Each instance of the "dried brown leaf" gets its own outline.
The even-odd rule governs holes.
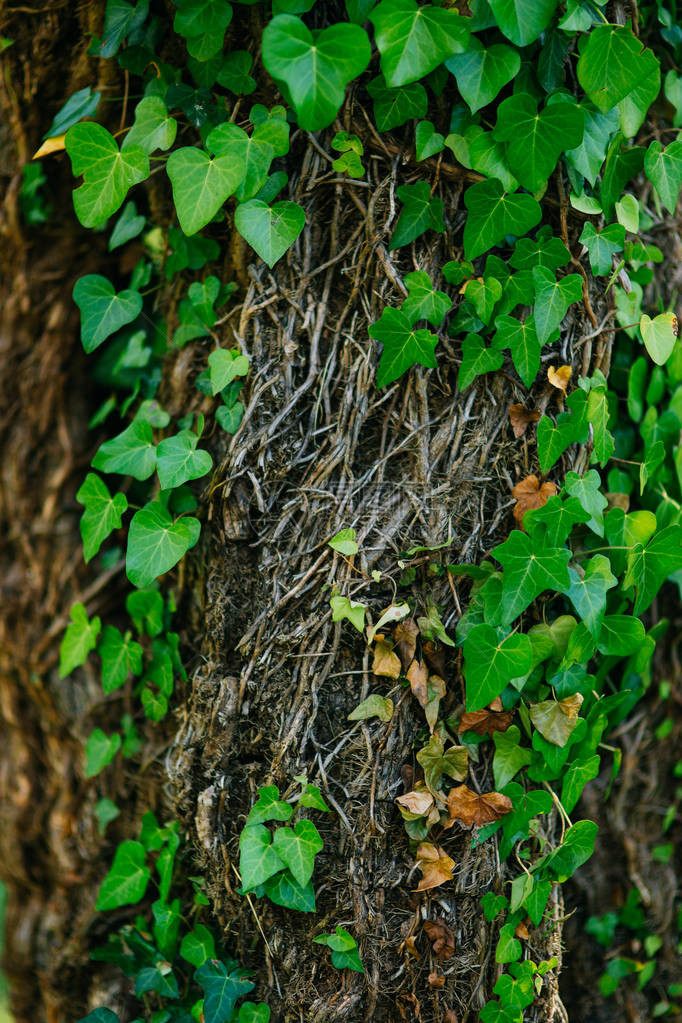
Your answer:
[[[428,673],[424,662],[414,659],[409,666],[406,672],[406,676],[409,682],[413,694],[418,701],[421,707],[424,709],[429,701],[428,686]]]
[[[417,887],[416,891],[425,891],[439,886],[451,880],[455,862],[439,847],[427,842],[421,842],[417,849],[417,865],[422,874],[422,878]]]
[[[438,720],[439,708],[441,699],[445,696],[446,690],[446,684],[442,678],[435,674],[429,676],[427,686],[428,701],[424,709],[427,722],[431,733],[433,733]]]
[[[480,795],[464,785],[451,789],[448,795],[448,810],[451,819],[460,821],[466,827],[478,827],[495,821],[499,819],[512,809],[511,799],[501,793],[491,792]]]
[[[402,667],[400,659],[394,651],[390,643],[382,636],[378,634],[375,639],[372,673],[377,676],[388,677],[394,679],[398,679],[402,672]]]
[[[433,673],[442,678],[446,677],[447,670],[446,668],[445,649],[444,645],[436,646],[436,644],[429,640],[424,643],[423,648],[423,655],[429,669]]]
[[[504,732],[510,727],[513,717],[513,712],[498,712],[488,708],[477,711],[464,713],[460,719],[459,732],[472,731],[481,736],[487,734],[491,735],[495,732]]]
[[[439,990],[444,986],[445,982],[445,976],[441,974],[436,971],[432,971],[428,976],[428,984],[434,989]]]
[[[393,638],[395,646],[395,650],[401,662],[404,671],[406,671],[415,656],[417,639],[419,635],[419,629],[414,619],[408,618],[397,624],[393,631]]]
[[[552,366],[548,367],[547,376],[548,380],[551,385],[565,393],[572,374],[572,370],[570,366],[566,365],[556,367]]]
[[[539,508],[545,505],[551,496],[557,494],[557,489],[554,483],[547,481],[541,484],[535,474],[531,474],[514,486],[512,490],[512,496],[516,498],[516,504],[513,510],[514,519],[522,526],[525,513],[530,510]]]
[[[527,918],[526,920],[519,923],[515,929],[514,933],[515,937],[527,941],[530,939],[530,935],[528,927],[529,919]]]
[[[539,409],[534,408],[529,410],[526,406],[520,403],[516,403],[509,406],[509,415],[515,438],[519,438],[525,434],[528,424],[538,422],[542,414]]]
[[[426,933],[433,946],[433,952],[441,962],[451,957],[455,952],[455,941],[454,934],[450,927],[442,920],[439,919],[434,921],[429,920],[425,920],[423,926]]]
[[[399,949],[399,952],[403,948],[408,953],[416,958],[420,958],[420,954],[416,947],[416,940],[414,936],[411,936],[406,938]]]
[[[444,1023],[459,1023],[459,1019],[457,1013],[452,1009],[448,1009],[445,1014]]]
[[[410,791],[410,792],[396,798],[396,802],[412,814],[419,816],[427,816],[430,812],[434,805],[434,798],[427,788]]]
[[[397,997],[396,1002],[402,1020],[409,1021],[409,1023],[421,1023],[422,1020],[420,1002],[412,992],[404,992]]]

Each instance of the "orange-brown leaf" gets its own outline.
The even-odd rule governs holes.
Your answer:
[[[414,619],[409,618],[398,623],[393,631],[393,638],[395,646],[395,650],[402,664],[403,670],[407,670],[415,655],[417,639],[419,635],[419,629]]]
[[[428,976],[428,984],[434,989],[439,990],[444,986],[445,982],[445,976],[441,974],[436,971],[432,971]]]
[[[448,1009],[445,1014],[444,1023],[459,1023],[459,1019],[457,1013],[452,1009]]]
[[[515,485],[512,490],[512,496],[516,498],[516,504],[513,510],[514,519],[522,526],[524,516],[527,511],[542,507],[546,504],[550,497],[555,495],[557,491],[556,485],[548,480],[541,484],[535,475],[531,474]]]
[[[437,647],[431,640],[424,642],[423,649],[423,655],[430,671],[444,679],[447,672],[445,654],[445,647],[441,645]]]
[[[442,920],[440,919],[433,921],[429,920],[425,920],[423,926],[426,933],[433,946],[433,952],[441,962],[451,957],[455,952],[455,941],[454,934],[450,927]]]
[[[487,734],[491,735],[495,732],[504,732],[510,727],[514,712],[498,712],[488,708],[477,711],[464,713],[461,718],[459,726],[459,732],[472,731],[481,736]]]
[[[556,388],[566,393],[567,386],[571,376],[572,371],[570,366],[566,365],[556,367],[550,366],[547,372],[548,382]]]
[[[542,413],[537,409],[529,409],[524,405],[520,403],[516,403],[509,406],[509,415],[515,438],[519,438],[524,435],[529,424],[540,420]]]
[[[439,886],[451,880],[455,862],[445,853],[443,849],[428,842],[421,842],[417,850],[417,865],[422,874],[422,878],[417,887],[416,891],[425,891]]]
[[[410,813],[419,816],[427,816],[430,812],[434,805],[434,799],[431,793],[425,788],[418,790],[414,790],[396,798],[396,802]]]
[[[402,671],[401,663],[399,658],[393,650],[389,642],[384,639],[379,633],[375,639],[372,669],[372,673],[377,676],[388,677],[394,679],[398,679]]]
[[[450,790],[448,797],[448,811],[451,819],[460,821],[466,827],[478,827],[495,821],[499,819],[512,809],[511,799],[501,793],[491,792],[480,795],[470,789],[465,785],[460,785]]]
[[[528,917],[525,921],[521,921],[516,927],[514,933],[515,937],[527,941],[530,939],[530,935],[528,927],[529,918]]]
[[[422,708],[425,708],[429,701],[428,686],[428,673],[424,662],[414,659],[407,670],[406,675],[413,693]]]

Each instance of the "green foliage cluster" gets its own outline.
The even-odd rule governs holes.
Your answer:
[[[214,236],[235,232],[272,268],[298,240],[307,218],[303,206],[281,197],[288,175],[277,162],[289,154],[291,129],[319,132],[333,124],[349,89],[367,91],[378,133],[400,130],[413,148],[424,179],[396,187],[400,208],[387,246],[395,252],[430,232],[451,232],[458,222],[432,186],[432,167],[452,153],[463,187],[462,257],[440,267],[441,281],[418,269],[406,274],[400,308],[385,308],[368,336],[380,346],[376,386],[382,389],[416,365],[437,368],[439,340],[447,336],[459,366],[461,392],[480,376],[507,369],[529,389],[539,384],[566,316],[580,306],[600,333],[589,299],[587,262],[605,295],[611,294],[620,335],[610,380],[598,371],[579,379],[556,415],[545,410],[537,425],[537,457],[543,475],[575,444],[587,445],[590,469],[569,473],[544,505],[526,516],[482,565],[433,565],[453,579],[470,581],[470,601],[452,640],[432,603],[417,620],[424,640],[462,649],[467,713],[484,710],[495,699],[520,723],[486,736],[439,719],[439,691],[428,691],[425,708],[430,736],[418,758],[437,805],[444,803],[444,778],[465,776],[482,743],[490,743],[495,784],[512,808],[500,819],[478,829],[474,842],[499,832],[501,856],[515,852],[523,869],[507,897],[490,894],[482,901],[489,920],[504,913],[496,959],[509,966],[481,1014],[485,1022],[521,1020],[551,964],[522,963],[518,924],[540,924],[554,883],[561,883],[591,855],[597,825],[569,818],[605,752],[605,730],[623,720],[651,682],[651,656],[665,622],[647,630],[642,620],[668,578],[682,582],[682,349],[671,309],[643,306],[654,263],[664,257],[643,235],[675,208],[682,183],[680,28],[662,2],[640,4],[638,21],[611,24],[606,0],[474,0],[467,16],[450,5],[415,0],[345,0],[347,19],[319,30],[315,0],[272,0],[272,16],[261,11],[263,69],[273,78],[285,103],[269,107],[243,100],[256,90],[251,52],[224,48],[238,37],[256,0],[176,0],[173,27],[188,57],[181,68],[163,60],[165,25],[146,1],[108,0],[102,36],[90,53],[118,61],[138,97],[116,135],[93,120],[102,97],[89,86],[67,100],[47,133],[48,144],[61,135],[75,175],[74,209],[83,226],[108,232],[110,251],[134,241],[144,253],[125,283],[86,274],[75,284],[85,352],[97,353],[93,377],[109,394],[91,424],[98,427],[116,412],[125,425],[99,447],[78,495],[86,559],[116,564],[120,546],[101,550],[113,534],[125,545],[126,572],[134,590],[127,604],[134,628],[123,633],[75,604],[60,652],[62,677],[83,664],[93,650],[101,659],[106,694],[123,687],[131,677],[146,715],[156,722],[166,713],[176,677],[184,677],[167,601],[156,580],[174,568],[200,538],[196,484],[212,473],[212,455],[200,446],[205,422],[190,414],[173,423],[157,401],[165,354],[201,337],[216,344],[195,382],[202,395],[220,398],[215,421],[231,435],[245,412],[240,393],[250,365],[245,352],[220,347],[220,313],[236,286],[205,270],[222,251]],[[314,910],[313,864],[322,842],[312,821],[287,826],[294,809],[274,787],[263,788],[240,836],[240,868],[244,890],[303,911]],[[159,997],[175,999],[176,914],[168,906],[168,874],[159,877],[163,892],[152,929],[126,937],[120,960]],[[195,967],[208,1023],[268,1019],[268,1008],[235,1001],[251,988],[233,962],[209,954],[181,957]],[[135,903],[146,893],[151,852],[172,862],[177,833],[121,844],[100,894],[100,909]],[[120,733],[93,732],[87,744],[87,773],[93,775],[139,743],[131,717],[122,718]],[[178,227],[150,223],[131,192],[158,170],[167,175]],[[357,135],[336,131],[328,161],[336,175],[362,179],[368,154]],[[170,342],[154,308],[153,291],[186,270],[198,276],[182,292],[176,329]],[[341,928],[318,939],[331,949],[334,966],[361,968],[353,939]],[[367,606],[335,591],[331,597],[332,618],[364,631]],[[24,175],[24,216],[35,224],[49,215],[36,171]],[[418,843],[442,822],[441,813],[403,815],[411,838]],[[557,806],[564,824],[561,844],[551,849],[537,819]],[[662,94],[671,126],[639,136],[650,110]],[[418,609],[413,597],[387,610],[369,636]],[[393,702],[377,695],[356,717],[391,720]],[[358,548],[353,534],[333,538],[341,556],[353,557]],[[305,781],[298,805],[328,809]],[[570,242],[566,218],[583,220],[578,251]],[[649,204],[626,189],[636,178],[652,188]],[[102,828],[117,812],[105,799],[99,807]],[[543,596],[543,622],[529,625],[534,603]],[[662,83],[661,54],[673,54]]]

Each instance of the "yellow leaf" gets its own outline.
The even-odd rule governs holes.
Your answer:
[[[65,150],[65,135],[61,135],[46,139],[32,157],[33,160],[61,151]]]

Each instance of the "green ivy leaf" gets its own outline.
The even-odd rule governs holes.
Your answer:
[[[504,360],[502,353],[494,348],[486,348],[483,339],[477,334],[467,334],[462,342],[462,358],[458,374],[457,384],[460,392],[469,386],[478,375],[496,371],[500,369]]]
[[[302,888],[293,877],[287,869],[267,879],[264,883],[265,893],[272,902],[278,905],[303,912],[314,912],[316,908],[314,887],[311,880]]]
[[[115,909],[125,905],[136,904],[143,898],[150,878],[150,870],[145,864],[145,850],[143,845],[136,841],[124,841],[118,845],[111,868],[105,877],[99,891],[96,906],[98,912]]]
[[[607,592],[617,585],[617,580],[611,571],[609,559],[597,553],[588,562],[583,573],[569,567],[570,586],[564,591],[570,600],[578,615],[593,636],[598,639],[606,608]]]
[[[603,467],[612,456],[615,449],[615,442],[613,436],[608,429],[610,414],[608,395],[606,387],[593,387],[589,393],[588,400],[587,415],[593,430],[593,451],[591,461],[596,461]]]
[[[104,58],[111,57],[117,53],[126,36],[140,29],[147,17],[149,9],[149,0],[141,0],[134,6],[124,0],[108,0],[105,11],[105,19],[103,35],[101,41],[94,39],[90,52]]]
[[[597,646],[599,652],[607,656],[624,657],[634,653],[640,649],[645,639],[645,629],[640,619],[631,615],[616,614],[604,616]]]
[[[97,650],[102,660],[102,688],[104,693],[108,694],[122,687],[131,673],[139,676],[142,672],[143,649],[140,644],[132,640],[130,632],[126,632],[125,636],[115,627],[108,625],[104,629]]]
[[[281,800],[279,790],[276,786],[265,786],[258,789],[258,799],[247,816],[245,826],[251,826],[273,820],[282,821],[288,821],[293,813],[292,805]]]
[[[383,0],[368,14],[375,28],[375,40],[381,55],[381,69],[388,85],[394,87],[408,84],[424,77],[455,53],[462,53],[466,48],[469,37],[468,21],[454,10],[427,4],[420,7],[415,0]]]
[[[60,109],[55,116],[48,130],[43,137],[44,140],[66,134],[69,128],[85,118],[94,117],[102,94],[97,91],[93,93],[90,85],[73,94]]]
[[[570,274],[558,280],[554,277],[554,273],[541,266],[533,269],[533,277],[536,295],[535,299],[534,318],[538,339],[542,345],[547,342],[555,329],[559,328],[571,304],[582,300],[582,277],[578,274]]]
[[[613,268],[613,256],[624,248],[625,240],[625,228],[619,224],[611,224],[599,230],[589,220],[585,225],[581,234],[579,240],[587,249],[593,274],[605,276],[612,273]]]
[[[525,194],[509,194],[505,193],[502,183],[495,179],[490,179],[472,185],[465,192],[464,199],[468,212],[463,241],[467,259],[473,260],[505,239],[507,235],[523,235],[541,221],[542,213],[540,205],[532,196]]]
[[[523,677],[532,667],[532,646],[527,634],[510,634],[504,640],[500,640],[497,631],[488,624],[478,624],[471,629],[463,645],[465,660],[466,708],[468,712],[482,709],[499,696],[512,678]]]
[[[176,0],[177,10],[173,25],[175,32],[186,39],[188,51],[196,60],[207,61],[222,49],[225,31],[232,19],[232,5],[226,0]]]
[[[72,607],[70,613],[71,621],[66,630],[60,646],[60,654],[59,677],[63,678],[68,675],[76,668],[84,664],[90,651],[95,648],[101,625],[101,619],[96,616],[89,620],[84,605],[76,602]]]
[[[338,969],[349,968],[358,972],[364,972],[357,948],[357,944],[348,931],[337,925],[335,934],[323,934],[313,938],[313,942],[328,946],[332,952],[332,964]]]
[[[147,422],[136,419],[118,435],[102,444],[92,461],[93,467],[107,473],[114,473],[122,475],[129,475],[140,481],[148,479],[154,472],[156,465],[156,447],[153,441],[152,426]]]
[[[120,328],[136,319],[142,309],[143,301],[142,297],[137,291],[125,290],[117,294],[113,285],[107,278],[96,274],[88,274],[78,279],[73,290],[73,298],[81,313],[81,340],[84,350],[89,354]]]
[[[515,923],[507,923],[501,928],[495,954],[495,962],[502,964],[514,962],[521,958],[522,952],[522,947],[520,942],[514,935]]]
[[[206,152],[193,147],[183,147],[171,153],[166,164],[166,169],[172,185],[174,202],[180,225],[185,235],[192,235],[209,223],[229,196],[233,194],[244,179],[245,169],[235,152],[213,158]],[[209,146],[211,134],[206,140]]]
[[[216,420],[221,427],[229,434],[235,434],[241,424],[244,412],[244,406],[239,400],[229,407],[223,405],[217,409],[215,415]]]
[[[217,394],[238,377],[245,376],[249,373],[249,358],[243,355],[236,349],[227,349],[217,348],[208,357],[211,386],[213,395]]]
[[[539,548],[527,534],[514,529],[507,540],[492,550],[493,557],[504,567],[500,610],[504,621],[512,621],[542,592],[549,589],[562,592],[569,587],[570,583],[567,566],[572,554],[568,550],[548,547]]]
[[[444,136],[437,132],[432,122],[427,120],[423,120],[418,123],[415,132],[415,147],[417,160],[422,161],[435,155],[443,150],[445,142]]]
[[[117,143],[107,130],[94,122],[73,124],[66,134],[65,147],[71,161],[74,176],[83,175],[84,183],[73,192],[74,209],[81,224],[86,227],[98,227],[122,205],[130,187],[146,179],[150,172],[148,156],[140,146],[133,146],[120,153]]]
[[[635,89],[641,77],[646,75],[649,65],[645,55],[646,51],[629,26],[601,25],[579,40],[581,53],[577,67],[578,80],[590,99],[603,114],[610,110]]]
[[[550,233],[546,235],[544,227],[538,233],[537,240],[526,238],[520,238],[514,247],[514,251],[509,261],[509,265],[518,270],[531,270],[535,267],[543,266],[550,271],[556,270],[570,261],[571,256],[563,241]]]
[[[150,588],[133,592],[126,597],[126,610],[133,622],[136,629],[139,633],[145,632],[152,637],[158,636],[163,630],[164,601],[162,595],[155,589]]]
[[[637,84],[618,105],[618,109],[621,129],[627,138],[631,138],[636,135],[643,123],[648,111],[659,95],[661,83],[661,74],[659,61],[651,49],[643,49],[640,55],[640,62]]]
[[[437,328],[441,325],[445,316],[452,306],[452,301],[448,295],[443,292],[434,289],[429,275],[424,271],[415,271],[405,275],[404,282],[408,292],[408,297],[402,303],[401,310],[409,319],[412,324],[421,319],[426,319],[433,326]]]
[[[542,472],[546,473],[556,462],[564,451],[573,443],[584,443],[587,439],[589,428],[587,413],[588,395],[580,388],[569,395],[566,401],[567,410],[556,417],[556,425],[552,424],[551,418],[545,414],[538,423],[537,434],[538,453]]]
[[[530,509],[525,513],[523,521],[524,528],[531,537],[544,538],[549,545],[555,547],[563,547],[575,524],[589,522],[591,515],[584,510],[579,500],[575,497],[570,497],[563,501],[559,494],[550,497],[545,505],[537,509]]]
[[[597,470],[591,469],[582,477],[571,470],[565,477],[565,488],[568,494],[578,499],[582,507],[590,516],[588,527],[600,537],[604,537],[604,524],[603,511],[607,507],[608,501],[601,491],[601,480]]]
[[[240,864],[239,868],[242,880],[242,887],[244,891],[249,891],[261,884],[278,872],[286,868],[286,864],[280,857],[272,844],[272,837],[270,831],[261,824],[245,826],[240,835]]]
[[[403,185],[396,189],[398,197],[404,205],[389,244],[390,251],[410,243],[428,230],[444,231],[443,211],[444,207],[443,200],[438,197],[431,197],[430,187],[427,182],[421,181],[411,185]]]
[[[383,349],[377,371],[376,386],[380,388],[394,381],[412,366],[418,364],[428,368],[435,368],[437,364],[434,352],[439,339],[427,329],[414,330],[410,320],[404,312],[389,307],[385,307],[379,320],[372,324],[369,329],[369,336],[383,344]]]
[[[489,0],[490,6],[498,25],[505,36],[518,46],[525,46],[534,41],[544,30],[549,25],[557,5],[557,0]]]
[[[111,251],[138,236],[144,228],[147,219],[142,215],[138,216],[136,206],[133,201],[129,201],[124,207],[111,233],[108,244],[108,250]]]
[[[241,970],[228,967],[223,961],[210,959],[199,967],[194,974],[194,979],[204,992],[203,1012],[205,1023],[229,1023],[238,1000],[254,988],[254,984],[243,977]]]
[[[271,269],[299,236],[305,224],[305,213],[297,203],[289,201],[276,202],[271,206],[261,200],[253,199],[245,203],[240,203],[235,212],[235,225],[240,234]]]
[[[270,21],[263,32],[262,43],[263,62],[267,70],[277,81],[285,83],[301,127],[308,131],[317,131],[331,124],[343,102],[347,84],[365,70],[371,57],[371,47],[366,32],[358,25],[344,23],[336,24],[315,33],[311,32],[299,17],[280,13]]]
[[[580,104],[585,114],[585,128],[582,142],[577,148],[569,150],[565,153],[565,160],[588,180],[590,184],[594,186],[605,159],[608,144],[611,137],[618,127],[618,114],[616,110],[603,113],[587,100]]]
[[[682,185],[682,140],[678,139],[663,149],[661,143],[655,140],[650,145],[644,157],[644,168],[647,176],[654,186],[665,208],[672,214],[675,210]]]
[[[278,827],[274,833],[273,846],[277,854],[288,868],[296,881],[302,888],[306,886],[312,876],[316,854],[322,850],[323,842],[316,827],[310,820],[299,820],[293,829],[288,827]]]
[[[158,96],[148,96],[140,100],[136,106],[134,124],[127,133],[121,146],[122,152],[136,145],[141,147],[147,155],[158,149],[165,150],[170,149],[175,140],[177,129],[177,121],[169,116],[164,101]]]
[[[180,946],[180,955],[188,962],[197,968],[203,965],[207,960],[215,958],[216,953],[214,937],[206,927],[200,924],[196,924],[193,929],[183,936]]]
[[[252,198],[266,182],[271,163],[275,155],[275,149],[268,138],[272,130],[277,131],[278,119],[274,119],[256,127],[251,137],[238,125],[227,122],[216,127],[210,134],[209,139],[212,152],[218,157],[228,155],[238,160],[244,171],[244,176],[235,193],[237,200],[241,202]]]
[[[126,572],[131,583],[137,587],[144,587],[175,566],[189,549],[199,540],[200,524],[195,517],[185,516],[174,521],[165,506],[157,501],[151,501],[134,515],[130,525],[126,562]]]
[[[530,388],[538,373],[540,368],[541,345],[538,339],[533,316],[529,316],[523,323],[514,317],[506,315],[496,317],[495,324],[497,328],[492,344],[494,348],[499,349],[510,348],[513,362],[515,367],[526,387]]]
[[[569,815],[577,804],[584,788],[587,783],[598,776],[601,756],[595,754],[587,759],[578,761],[570,765],[563,777],[561,796],[561,804]]]
[[[339,594],[334,594],[330,599],[330,605],[332,612],[332,621],[336,622],[344,620],[348,620],[359,632],[363,633],[365,621],[366,605],[351,600]]]
[[[560,155],[566,149],[573,149],[580,145],[584,132],[584,111],[573,102],[560,98],[546,105],[542,111],[538,111],[536,101],[526,93],[517,93],[500,103],[493,135],[497,140],[507,142],[506,158],[511,170],[520,183],[531,192],[537,192],[542,188],[555,168]]]
[[[221,68],[217,76],[216,80],[219,85],[237,95],[249,95],[254,92],[257,86],[253,77],[249,74],[253,64],[253,57],[248,51],[236,50],[225,55]]]
[[[500,790],[515,777],[519,770],[531,762],[532,755],[530,750],[520,745],[520,732],[518,726],[512,725],[505,731],[495,731],[492,736],[495,747],[495,752],[493,760],[493,769],[496,790]]]
[[[424,117],[428,107],[428,98],[426,90],[422,84],[418,82],[398,88],[389,88],[386,84],[383,76],[379,76],[368,83],[367,90],[373,100],[374,114],[378,130],[382,132],[389,131],[404,124],[411,119]],[[426,158],[422,156],[417,159]]]
[[[197,449],[199,437],[191,431],[183,430],[177,434],[161,441],[157,447],[157,470],[162,489],[172,489],[192,480],[205,476],[211,470],[213,463],[211,455],[203,449]]]
[[[91,778],[98,774],[114,759],[122,744],[122,739],[119,733],[108,736],[101,729],[97,728],[91,732],[86,744],[86,777]]]
[[[269,1023],[271,1015],[270,1008],[264,1003],[244,1002],[240,1007],[237,1023]]]
[[[505,85],[517,76],[521,65],[520,55],[517,51],[504,44],[495,44],[486,49],[476,37],[472,36],[464,53],[454,55],[445,62],[446,66],[455,77],[458,90],[473,113],[490,103],[498,94]]]
[[[550,869],[561,884],[591,857],[598,828],[597,824],[588,820],[578,822],[568,829],[560,846],[546,857],[544,864],[546,869]]]
[[[87,564],[96,555],[105,539],[116,529],[122,526],[122,517],[128,506],[126,495],[118,493],[112,497],[104,482],[95,473],[88,473],[76,496],[76,500],[86,507],[80,521],[80,530],[83,543],[84,559]]]
[[[675,524],[666,527],[659,532],[644,546],[640,543],[636,544],[628,554],[627,569],[623,584],[626,588],[632,586],[636,587],[636,599],[634,607],[634,614],[639,615],[649,607],[663,583],[668,577],[682,568],[682,526]]]
[[[378,717],[381,721],[388,722],[392,719],[394,711],[394,705],[391,699],[383,697],[379,694],[373,693],[356,706],[347,716],[347,720],[355,721],[360,720],[366,720],[373,717]]]

